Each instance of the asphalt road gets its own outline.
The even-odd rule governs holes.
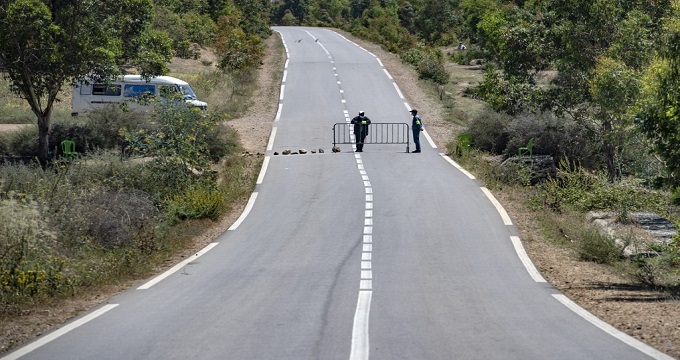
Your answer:
[[[42,359],[507,359],[663,359],[668,357],[600,322],[552,288],[526,259],[511,219],[477,181],[440,152],[423,134],[423,153],[405,153],[405,146],[366,144],[363,153],[353,153],[351,145],[340,145],[342,151],[299,155],[273,155],[287,149],[331,149],[333,124],[345,123],[361,109],[375,122],[410,122],[410,108],[379,59],[332,31],[314,28],[274,28],[282,34],[288,54],[280,102],[260,179],[245,213],[209,247],[168,272],[115,297],[105,305],[3,358]],[[427,108],[420,111],[427,129]]]

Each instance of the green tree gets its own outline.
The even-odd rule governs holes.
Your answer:
[[[680,0],[673,0],[672,13],[663,20],[662,45],[659,52],[659,56],[646,70],[643,79],[642,97],[638,106],[638,121],[643,132],[652,140],[655,150],[665,161],[671,184],[674,188],[680,187]]]
[[[269,19],[270,7],[271,2],[268,0],[234,0],[234,4],[241,14],[241,21],[239,25],[247,35],[255,35],[262,39],[267,38],[271,33]]]
[[[0,0],[0,69],[10,81],[11,90],[25,99],[36,116],[39,133],[39,161],[44,167],[48,161],[50,122],[53,108],[60,88],[90,76],[102,79],[118,74],[123,64],[134,64],[140,67],[141,73],[145,76],[159,75],[166,71],[165,63],[171,58],[166,39],[162,34],[147,32],[153,5],[151,0],[125,0],[103,3],[83,0],[55,3],[51,1],[31,0]]]
[[[617,177],[615,162],[618,151],[633,130],[627,110],[637,98],[637,73],[654,53],[655,41],[661,34],[657,15],[664,13],[662,0],[659,6],[647,6],[646,2],[622,2],[615,0],[536,0],[525,3],[525,7],[506,6],[485,12],[478,26],[480,42],[500,69],[496,71],[489,71],[479,90],[482,95],[497,110],[513,113],[528,111],[549,111],[569,117],[590,130],[603,147],[600,154],[606,163],[610,180]]]
[[[287,0],[283,1],[279,1],[277,5],[272,9],[272,20],[277,23],[281,24],[284,16],[288,13],[292,14],[297,20],[296,23],[300,24],[304,23],[307,19],[309,12],[309,4],[310,0]],[[290,18],[286,21],[290,22]]]
[[[592,74],[589,81],[592,103],[597,106],[593,111],[594,129],[599,132],[598,136],[602,142],[602,152],[605,158],[610,181],[615,181],[620,172],[617,168],[616,160],[634,133],[632,107],[637,99],[639,92],[638,74],[633,70],[627,67],[623,62],[606,57],[600,57]]]
[[[132,150],[138,154],[144,156],[154,157],[158,163],[168,170],[177,168],[182,169],[181,174],[173,174],[178,176],[182,174],[188,179],[193,172],[202,173],[209,170],[210,162],[209,144],[208,139],[218,126],[219,120],[216,116],[207,116],[196,109],[190,107],[185,103],[176,99],[160,99],[156,105],[153,120],[156,125],[153,130],[142,130],[124,129],[121,133],[125,140],[132,144]]]
[[[241,13],[236,11],[228,16],[223,16],[218,20],[216,37],[214,43],[217,55],[220,56],[219,67],[224,70],[235,70],[258,66],[264,54],[261,38],[257,35],[253,34],[247,34],[239,25],[241,21]]]
[[[441,0],[437,1],[425,1],[422,7],[416,12],[417,16],[415,24],[416,31],[418,36],[431,44],[436,44],[447,45],[451,43],[452,39],[450,33],[456,28],[460,21],[458,7],[458,0]]]
[[[309,12],[310,20],[316,20],[319,25],[334,26],[340,26],[343,22],[343,11],[348,11],[349,7],[349,0],[315,0],[309,2]]]

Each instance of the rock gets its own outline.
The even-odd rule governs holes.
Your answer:
[[[674,237],[677,233],[677,230],[674,224],[668,220],[655,213],[647,212],[635,212],[629,214],[629,217],[638,227],[643,229],[652,235],[658,242],[666,245],[671,243]]]
[[[276,151],[275,150],[274,155],[279,155],[278,151]]]
[[[318,151],[320,153],[324,153],[324,150],[320,148]]]
[[[341,151],[339,146],[335,146],[332,148],[332,152],[336,153]]]
[[[282,152],[283,155],[287,155],[291,154],[291,150],[289,149],[287,149]]]
[[[311,153],[314,154],[316,153],[316,150],[311,150]]]
[[[587,219],[600,228],[603,233],[613,238],[617,245],[623,249],[623,254],[628,257],[651,256],[657,255],[657,252],[651,250],[649,244],[668,245],[672,240],[674,235],[677,234],[677,230],[672,222],[655,213],[645,212],[633,212],[628,214],[629,223],[624,224],[618,221],[618,215],[614,213],[604,212],[591,212],[587,214]],[[626,238],[632,236],[636,237],[636,241],[629,243]]]
[[[300,149],[299,152],[301,154],[306,154],[307,152],[307,150],[305,149]]]

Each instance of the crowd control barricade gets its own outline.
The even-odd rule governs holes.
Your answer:
[[[402,144],[406,145],[406,152],[409,153],[410,137],[411,131],[409,125],[405,123],[380,123],[372,122],[368,127],[368,133],[364,140],[363,144]],[[358,144],[361,140],[358,134],[354,134],[354,125],[350,123],[336,123],[333,127],[333,133],[334,137],[333,144],[334,147],[339,144]]]

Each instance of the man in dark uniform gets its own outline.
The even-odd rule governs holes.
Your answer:
[[[365,139],[368,133],[368,127],[371,123],[371,120],[365,116],[365,111],[361,111],[350,121],[354,126],[354,132],[356,139],[356,152],[363,152],[363,147]]]
[[[421,118],[417,114],[417,110],[413,108],[410,112],[412,116],[412,129],[414,141],[416,148],[412,153],[421,153],[420,136],[420,132],[424,130]]]

